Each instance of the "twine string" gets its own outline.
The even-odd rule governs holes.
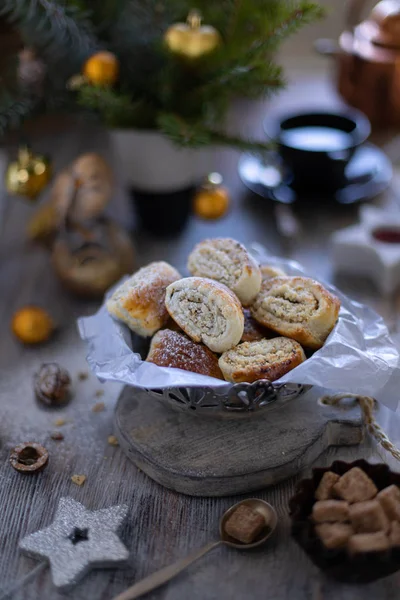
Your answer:
[[[371,397],[348,393],[341,393],[333,395],[325,395],[320,399],[320,403],[330,406],[340,406],[341,401],[345,399],[354,399],[360,406],[365,427],[371,436],[375,438],[378,443],[396,459],[400,461],[400,451],[390,440],[387,434],[375,419],[374,412],[376,401]]]

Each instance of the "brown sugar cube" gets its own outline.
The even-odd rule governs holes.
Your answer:
[[[319,537],[326,548],[331,549],[339,548],[344,546],[347,544],[348,540],[353,533],[352,527],[350,525],[342,523],[324,523],[316,526],[316,531]]]
[[[333,498],[333,486],[337,483],[340,478],[340,476],[330,471],[325,472],[315,493],[316,500],[325,500]]]
[[[395,485],[391,485],[378,493],[377,498],[389,519],[395,521],[395,520],[400,521],[400,492],[399,488]]]
[[[374,533],[360,533],[351,536],[348,542],[348,551],[352,554],[375,552],[389,549],[389,539],[383,531]]]
[[[349,520],[349,506],[347,502],[340,500],[325,500],[321,501],[317,501],[313,506],[312,515],[313,520],[318,523],[331,522],[344,522]]]
[[[225,524],[225,530],[228,535],[243,543],[248,544],[255,540],[255,539],[266,525],[264,517],[259,513],[253,510],[249,507],[245,505],[242,505],[237,508],[227,520]]]
[[[387,532],[389,529],[390,523],[380,503],[376,500],[369,500],[371,501],[360,502],[349,506],[350,520],[354,529],[358,533],[371,533],[381,531]]]
[[[364,471],[357,467],[355,467],[350,470],[340,477],[339,481],[334,485],[333,489],[334,493],[350,503],[365,501],[374,498],[378,492],[378,490],[373,482]]]
[[[396,521],[391,522],[391,527],[389,535],[390,544],[393,546],[400,546],[400,524]]]

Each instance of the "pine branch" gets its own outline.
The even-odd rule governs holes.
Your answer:
[[[236,136],[230,135],[224,132],[205,127],[200,123],[190,123],[176,115],[168,113],[164,113],[158,116],[157,122],[161,131],[167,136],[177,145],[190,148],[197,148],[212,145],[233,147],[239,150],[259,153],[263,153],[271,149],[271,144],[247,139]]]
[[[75,55],[86,56],[97,48],[98,44],[87,13],[72,5],[62,5],[54,0],[0,0],[0,16],[4,17],[9,23],[19,28],[26,42],[34,47],[51,61],[59,60],[66,57],[70,60]]]
[[[22,97],[15,99],[11,97],[8,93],[3,92],[0,101],[0,136],[4,135],[7,130],[16,128],[21,126],[26,118],[30,116],[38,104],[37,99],[30,97]]]

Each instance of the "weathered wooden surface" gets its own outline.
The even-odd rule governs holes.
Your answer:
[[[157,482],[170,489],[194,496],[224,496],[253,492],[285,480],[311,464],[325,450],[331,446],[359,444],[363,439],[362,423],[359,406],[347,410],[323,406],[317,403],[322,391],[312,390],[281,407],[264,414],[259,412],[248,416],[247,420],[219,420],[197,417],[189,413],[175,412],[143,391],[125,387],[115,408],[115,428],[122,450],[144,472]]]
[[[129,568],[123,571],[94,572],[67,596],[74,600],[109,600],[138,579],[179,558],[217,536],[219,519],[224,510],[238,498],[209,499],[193,498],[164,489],[134,467],[119,448],[108,445],[107,436],[113,431],[113,409],[120,390],[118,386],[101,386],[91,375],[87,381],[78,381],[77,372],[85,369],[85,350],[78,338],[74,320],[80,315],[92,313],[96,306],[71,299],[60,287],[53,275],[47,253],[39,248],[33,248],[25,241],[24,230],[32,207],[14,199],[0,241],[0,593],[35,566],[35,562],[20,555],[17,548],[18,539],[50,523],[60,497],[70,495],[93,509],[121,502],[129,503],[130,515],[121,536],[131,551]],[[399,574],[363,587],[348,586],[327,581],[290,538],[287,506],[297,480],[308,472],[307,468],[288,481],[256,494],[277,507],[280,522],[277,534],[264,549],[246,554],[223,548],[204,558],[167,586],[149,595],[151,600],[246,600],[329,600],[398,599]],[[226,219],[211,224],[193,220],[182,236],[169,242],[151,239],[142,234],[134,236],[140,264],[161,257],[179,265],[193,244],[206,236],[231,234],[245,242],[256,241],[266,244],[274,253],[284,253],[304,263],[317,276],[332,278],[326,242],[331,231],[354,222],[358,213],[355,207],[299,209],[297,214],[302,226],[302,235],[289,247],[277,234],[272,206],[254,198],[249,198],[239,184],[235,169],[237,155],[222,152],[223,172],[233,195],[233,210]],[[73,402],[62,411],[45,411],[33,401],[31,376],[44,360],[57,360],[72,372],[75,392]],[[37,303],[50,310],[60,325],[59,333],[49,344],[37,349],[22,348],[13,338],[8,328],[13,311],[26,303]],[[34,142],[37,151],[51,151],[57,171],[84,149],[107,149],[105,135],[86,126],[54,136],[41,134]],[[8,461],[10,448],[25,440],[35,440],[46,445],[50,453],[49,467],[39,475],[24,477],[10,468]],[[380,299],[371,285],[361,280],[339,280],[342,290],[374,307],[383,314],[397,336],[399,297],[389,301]],[[281,109],[285,103],[305,105],[318,95],[325,104],[331,103],[331,93],[323,79],[300,72],[301,84],[292,86],[277,102]],[[389,460],[386,454],[367,442],[362,447],[331,449],[315,462],[325,466],[337,458],[349,460],[362,456],[376,460]],[[61,600],[66,597],[54,591],[48,573],[44,573],[14,596],[15,600]],[[400,443],[399,418],[382,412],[381,419],[394,442]],[[62,416],[70,420],[62,429],[66,440],[58,442],[49,439],[55,420]],[[70,481],[74,473],[87,475],[87,482],[80,489]],[[105,412],[94,413],[90,410],[97,401],[105,401]],[[264,110],[252,116],[258,125]],[[105,390],[102,398],[94,396],[99,388]]]

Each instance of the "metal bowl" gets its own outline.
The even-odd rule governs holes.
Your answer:
[[[260,415],[277,408],[298,397],[312,387],[298,384],[274,384],[267,380],[260,380],[253,383],[245,383],[233,384],[229,388],[195,387],[189,387],[154,389],[145,390],[151,398],[156,399],[176,411],[201,417],[224,418],[248,418],[253,415]]]

